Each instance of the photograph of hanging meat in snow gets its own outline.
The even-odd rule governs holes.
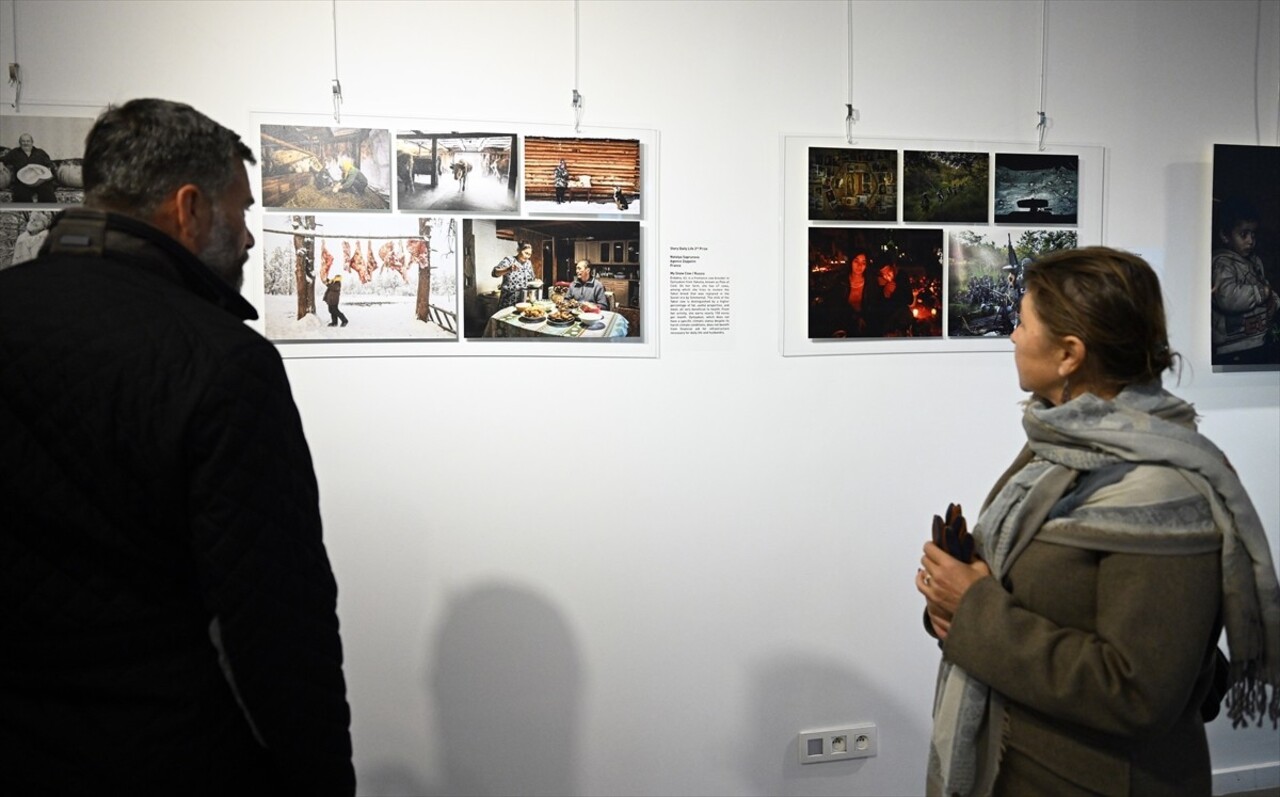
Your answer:
[[[391,207],[391,165],[392,159],[390,131],[383,129],[337,127],[262,125],[260,129],[263,206],[269,209],[307,210],[354,210],[389,211]]]
[[[462,211],[477,211],[489,213],[512,213],[516,211],[518,179],[516,170],[512,168],[512,156],[516,149],[517,136],[513,134],[487,133],[430,133],[419,130],[403,130],[396,133],[396,186],[397,206],[399,210]]]
[[[524,142],[524,211],[531,213],[556,213],[641,216],[640,143],[633,139],[557,138],[526,136]]]
[[[263,236],[266,337],[282,341],[319,341],[431,339],[458,340],[457,239],[458,220],[443,217],[381,216],[362,214],[284,215],[268,214],[264,220]]]

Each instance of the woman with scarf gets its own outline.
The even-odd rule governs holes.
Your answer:
[[[1145,260],[1128,253],[1098,247],[1058,252],[1027,266],[1019,325],[1012,337],[1020,386],[1031,394],[1023,419],[1028,444],[993,488],[974,528],[978,558],[967,564],[928,542],[914,583],[926,600],[926,624],[942,647],[928,769],[929,795],[1210,795],[1212,782],[1202,709],[1212,717],[1220,699],[1214,672],[1227,691],[1227,712],[1236,726],[1280,719],[1280,589],[1261,521],[1222,451],[1197,432],[1194,408],[1161,388],[1161,374],[1173,366],[1158,278]],[[1218,637],[1225,626],[1230,662],[1216,665]]]

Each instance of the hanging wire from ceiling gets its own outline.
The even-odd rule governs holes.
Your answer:
[[[334,53],[334,76],[331,87],[335,124],[341,124],[340,114],[343,99],[338,66],[338,50],[337,0],[331,0]]]
[[[572,106],[574,113],[574,126],[575,134],[580,133],[580,126],[583,113],[583,98],[578,89],[580,77],[580,0],[574,0],[574,77],[572,93]]]
[[[8,73],[9,85],[14,87],[14,96],[11,106],[14,110],[19,110],[22,87],[22,82],[20,62],[18,56],[18,34],[17,9],[18,3],[16,1],[11,3],[12,17],[11,29],[13,38],[13,62],[8,65]]]
[[[847,144],[855,143],[853,139],[853,127],[860,119],[860,112],[853,107],[854,61],[854,35],[853,12],[853,0],[847,0],[848,79],[847,84],[847,97],[845,123]]]
[[[1045,102],[1047,82],[1047,44],[1048,22],[1048,0],[1042,0],[1041,25],[1042,29],[1041,46],[1040,97],[1037,126],[1036,124],[1038,151],[1044,151],[1045,147],[1044,141],[1047,128],[1047,119],[1045,111]]]

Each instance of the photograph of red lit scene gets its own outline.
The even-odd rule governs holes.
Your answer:
[[[847,338],[937,338],[942,336],[941,295],[943,230],[939,229],[871,228],[813,228],[809,229],[809,337],[816,339]]]

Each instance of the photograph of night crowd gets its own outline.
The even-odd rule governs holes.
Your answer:
[[[950,232],[948,243],[948,276],[947,328],[949,337],[1009,337],[1017,325],[1019,302],[1024,291],[1023,272],[1026,265],[1051,251],[1077,247],[1078,236],[1075,230],[1033,230],[1003,233],[1005,240],[1001,242],[990,237],[990,230],[960,230]]]
[[[988,199],[990,168],[990,157],[988,153],[905,150],[903,154],[903,222],[983,224],[988,222]]]
[[[813,147],[809,149],[808,180],[809,219],[827,221],[897,221],[897,179],[898,151],[894,150]]]
[[[1074,225],[1078,223],[1079,179],[1079,157],[1075,155],[1054,155],[997,153],[995,157],[995,222],[1023,225]]]
[[[942,261],[943,233],[941,229],[869,228],[834,228],[814,227],[809,229],[809,337],[815,339],[862,338],[937,338],[942,336]]]

